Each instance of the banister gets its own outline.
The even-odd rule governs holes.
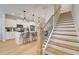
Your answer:
[[[45,28],[47,24],[48,24],[51,19],[50,19],[45,23],[46,24],[42,27]],[[50,18],[54,16],[52,14],[52,16]]]
[[[60,9],[61,7],[60,5],[59,7],[56,11],[53,16],[55,16]]]
[[[60,5],[56,11],[55,11],[54,15],[50,16],[53,17],[53,22],[53,24],[50,25],[53,25],[52,31],[51,32],[47,39],[46,43],[43,45],[43,54],[45,54],[45,50],[47,47],[47,45],[51,37],[54,30],[55,24],[54,22],[58,22],[56,21],[54,21],[55,20],[54,17],[55,15],[56,17],[56,15],[60,9],[61,7]],[[44,26],[44,29],[46,27],[51,19],[50,18]]]

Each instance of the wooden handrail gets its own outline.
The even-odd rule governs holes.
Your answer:
[[[55,26],[54,24],[51,32],[48,37],[46,42],[43,46],[43,48],[42,53],[45,54],[45,50],[50,39],[54,30],[53,30]],[[52,17],[56,15],[60,8],[61,7],[59,7],[54,14],[55,15],[50,16]],[[44,29],[46,25],[47,27],[47,25],[51,19],[50,18],[46,24],[45,23]]]
[[[47,23],[46,22],[43,28],[47,27],[46,26],[49,22],[51,19],[49,19],[47,22]],[[53,17],[53,14],[52,16],[49,18]]]
[[[50,18],[54,16],[55,16],[61,7],[59,5],[59,7],[54,14],[54,15],[53,14]],[[48,24],[51,19],[49,19],[46,24],[45,24],[43,28],[45,28],[47,24]]]
[[[59,5],[59,7],[56,11],[53,16],[55,16],[61,7]]]

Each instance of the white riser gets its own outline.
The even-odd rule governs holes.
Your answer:
[[[49,41],[52,41],[57,43],[69,45],[79,47],[79,43],[71,42],[62,40],[56,39],[52,39]]]
[[[63,21],[69,21],[67,22],[71,21],[70,22],[75,20],[70,19],[72,20],[66,20],[68,19],[64,20],[60,20]]]
[[[73,23],[75,21],[60,21],[60,23]]]
[[[65,23],[61,22],[63,23],[57,23],[60,24],[74,24],[70,22],[71,23]]]
[[[64,26],[71,25],[72,26],[73,25],[74,27],[74,24],[58,24],[55,26]]]
[[[77,35],[77,33],[76,32],[72,32],[60,31],[54,31],[54,33],[59,34],[66,34],[73,35]]]
[[[75,25],[71,23],[60,23],[56,25],[61,25],[59,26],[64,25]]]
[[[75,21],[71,20],[67,21],[69,20],[62,20],[64,21],[59,21],[60,23],[65,22],[63,23],[67,22],[65,23],[69,22],[68,23],[70,22],[73,23]]]
[[[77,37],[73,36],[69,36],[61,35],[54,35],[51,37],[55,37],[61,39],[69,39],[74,40],[75,39],[76,41]]]
[[[69,49],[61,47],[54,45],[48,44],[49,47],[52,47],[61,51],[71,54],[79,55],[79,52],[77,51],[76,51]]]
[[[58,27],[74,27],[74,25],[62,25],[60,26],[55,26]]]
[[[62,20],[59,22],[73,22],[75,20]]]
[[[77,30],[74,28],[55,28],[55,30]]]

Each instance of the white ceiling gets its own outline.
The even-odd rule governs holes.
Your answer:
[[[23,17],[23,14],[24,14],[23,11],[26,10],[26,15],[28,18],[31,18],[32,16],[33,12],[35,15],[37,15],[37,16],[41,16],[43,17],[46,16],[48,14],[48,12],[50,12],[51,9],[54,9],[52,8],[53,6],[52,4],[0,4],[0,11],[6,13],[6,14],[11,14],[12,15]],[[40,15],[38,15],[39,13]],[[48,10],[49,10],[49,11]]]

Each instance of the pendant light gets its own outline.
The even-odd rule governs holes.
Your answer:
[[[25,16],[26,12],[24,9],[23,13],[24,11],[24,16],[23,20],[26,20],[26,14]]]

